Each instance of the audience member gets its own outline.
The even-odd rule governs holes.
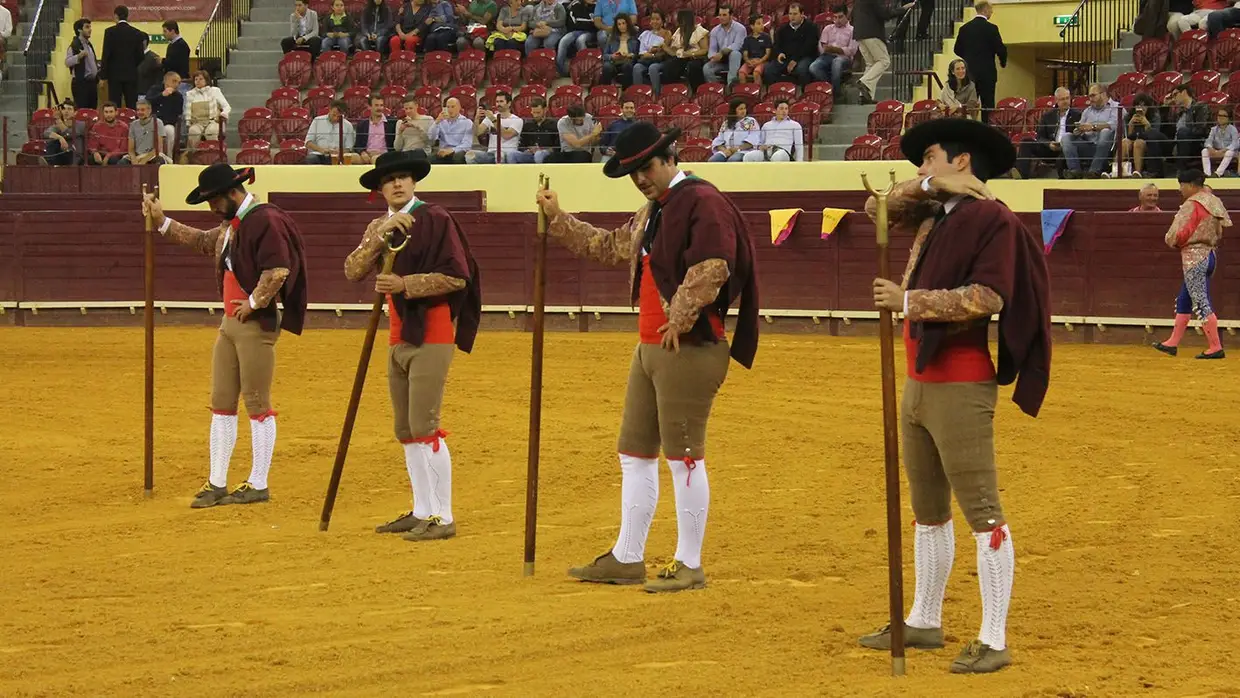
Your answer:
[[[305,140],[308,152],[305,160],[306,164],[332,164],[334,160],[349,161],[349,150],[356,144],[356,134],[352,123],[344,115],[347,111],[347,105],[341,99],[331,102],[327,114],[318,116],[311,121]]]
[[[1034,165],[1038,160],[1045,159],[1057,160],[1063,152],[1062,144],[1067,136],[1071,135],[1081,117],[1080,111],[1071,107],[1071,93],[1066,87],[1058,87],[1054,93],[1056,108],[1045,112],[1041,117],[1035,131],[1037,138],[1023,141],[1019,145],[1016,169],[1021,177],[1027,178],[1031,177]]]
[[[527,38],[526,29],[526,20],[527,14],[521,4],[521,0],[509,0],[506,5],[500,8],[494,32],[487,38],[487,48],[492,51],[505,50],[515,50],[520,51],[524,46]]]
[[[378,156],[395,148],[396,128],[396,120],[387,116],[383,98],[377,93],[372,93],[369,100],[369,117],[356,125],[356,141],[353,148],[358,152],[361,164],[372,164]]]
[[[938,106],[945,116],[969,118],[977,116],[980,104],[976,88],[968,73],[968,66],[964,60],[958,58],[952,60],[949,65],[946,85],[939,95]]]
[[[478,105],[474,123],[475,132],[481,142],[481,135],[490,134],[487,150],[473,153],[473,163],[478,164],[495,164],[509,152],[516,152],[519,147],[521,131],[524,123],[522,118],[513,114],[511,110],[511,94],[498,90],[495,95],[495,111],[488,111],[484,105]],[[499,131],[498,137],[491,132],[495,130]]]
[[[639,46],[637,60],[633,63],[632,70],[631,84],[645,84],[647,72],[652,66],[659,65],[667,56],[665,49],[671,38],[671,32],[666,28],[665,15],[662,10],[654,9],[649,16],[650,28],[642,32],[639,38]]]
[[[346,13],[344,0],[333,0],[331,13],[323,20],[323,35],[321,41],[321,52],[336,50],[348,54],[352,45],[352,38],[357,29],[351,16]]]
[[[802,6],[795,2],[789,5],[788,12],[789,22],[778,28],[775,33],[774,42],[774,60],[768,61],[764,69],[763,81],[768,85],[783,81],[805,83],[811,66],[818,55],[818,30],[812,22],[806,20]]]
[[[76,109],[73,100],[65,100],[57,108],[53,123],[44,131],[43,136],[45,140],[45,161],[50,165],[73,165],[79,160],[76,145],[79,139],[75,117]]]
[[[745,162],[760,162],[764,161],[783,162],[794,160],[802,163],[806,158],[802,125],[789,117],[790,105],[787,99],[776,100],[775,117],[762,126],[762,144],[760,148],[745,154]]]
[[[8,38],[12,36],[14,27],[11,13],[6,6],[0,5],[0,58],[3,58],[5,54],[5,49],[4,45]]]
[[[921,40],[929,37],[929,25],[935,9],[935,0],[914,0],[914,4],[918,10],[918,20],[915,40]],[[891,36],[893,43],[898,47],[896,52],[902,52],[908,29],[911,22],[911,11],[906,11],[901,18]]]
[[[162,32],[167,42],[165,54],[160,66],[163,73],[174,72],[179,76],[188,76],[190,72],[190,48],[187,41],[180,35],[178,22],[174,20],[167,20],[162,23]],[[181,92],[188,91],[189,87],[187,85]]]
[[[625,99],[622,104],[622,113],[620,117],[612,121],[603,132],[600,142],[604,161],[615,154],[614,146],[616,138],[636,122],[636,103],[630,99]]]
[[[91,126],[87,149],[89,156],[88,163],[95,165],[117,165],[127,156],[129,132],[128,125],[118,119],[118,107],[110,101],[103,103],[101,111],[101,120]]]
[[[548,156],[547,161],[555,163],[588,163],[592,161],[593,148],[600,140],[603,128],[601,123],[596,123],[591,115],[585,113],[581,105],[575,104],[568,107],[567,114],[558,121],[557,128],[560,140],[560,151]]]
[[[194,88],[187,92],[184,97],[185,110],[183,115],[188,134],[188,151],[194,151],[200,139],[215,140],[219,138],[219,119],[227,120],[230,115],[231,107],[218,87],[209,85],[210,77],[206,71],[198,70],[193,75]]]
[[[432,4],[429,27],[422,35],[423,39],[422,44],[424,51],[451,51],[457,44],[458,34],[454,12],[452,3],[447,0],[426,0],[428,4]]]
[[[557,50],[560,42],[565,32],[567,14],[564,5],[556,0],[539,0],[525,8],[526,14],[525,21],[527,28],[527,37],[525,47],[525,55],[530,55],[534,50],[541,49]]]
[[[356,42],[359,50],[378,51],[383,52],[389,48],[388,41],[389,37],[393,32],[394,23],[391,11],[384,0],[368,0],[361,17],[361,29]]]
[[[308,51],[312,60],[316,59],[321,47],[319,39],[319,20],[316,12],[308,8],[306,0],[294,0],[294,10],[290,15],[290,36],[282,39],[281,44],[282,51],[286,54],[294,50]]]
[[[429,31],[431,11],[435,7],[430,0],[403,0],[398,10],[393,26],[393,33],[389,40],[389,50],[393,52],[401,50],[416,51],[423,40],[422,36]]]
[[[1169,119],[1174,123],[1175,153],[1179,160],[1178,167],[1195,167],[1194,161],[1199,154],[1204,140],[1208,134],[1213,121],[1210,117],[1210,108],[1207,104],[1196,101],[1194,89],[1187,85],[1178,85],[1168,95],[1167,100],[1170,107]]]
[[[1064,177],[1071,179],[1083,177],[1099,178],[1110,159],[1115,140],[1115,126],[1119,118],[1118,104],[1109,99],[1106,90],[1102,85],[1095,83],[1089,87],[1089,106],[1082,111],[1079,121],[1070,133],[1065,134],[1061,142],[1068,168]],[[1091,158],[1089,169],[1082,174],[1081,156]]]
[[[730,101],[728,114],[721,126],[718,134],[712,144],[713,154],[709,157],[709,162],[743,162],[749,153],[761,145],[762,140],[760,127],[755,119],[747,115],[747,105],[744,99],[734,98]]]
[[[138,67],[144,58],[149,40],[146,34],[128,23],[129,12],[127,7],[120,5],[115,8],[114,12],[117,22],[114,26],[107,28],[104,33],[103,55],[100,77],[108,82],[108,90],[109,100],[119,107],[123,105],[133,109],[136,105],[138,90]]]
[[[549,155],[555,151],[559,144],[559,132],[557,122],[547,117],[546,101],[540,97],[536,97],[531,100],[530,107],[531,117],[522,124],[518,149],[504,154],[505,162],[512,164],[543,164]]]
[[[472,25],[477,25],[489,30],[493,28],[498,15],[498,7],[495,0],[471,0],[468,5],[458,2],[455,6],[455,13],[462,23],[462,27],[468,27]],[[475,44],[474,48],[483,49],[485,37]]]
[[[993,7],[988,0],[982,0],[975,5],[976,16],[960,29],[954,47],[956,55],[965,60],[976,87],[982,110],[982,122],[989,123],[990,115],[995,106],[995,89],[997,77],[996,59],[1001,67],[1007,67],[1007,49],[1001,37],[999,29],[990,20],[993,14]]]
[[[67,50],[65,64],[72,73],[71,90],[74,102],[83,108],[92,109],[97,108],[99,72],[99,63],[94,48],[90,41],[92,25],[90,19],[82,18],[75,21],[73,25],[75,36]]]
[[[460,113],[461,107],[458,99],[450,97],[444,102],[444,106],[430,132],[430,139],[439,143],[432,161],[439,164],[465,164],[467,154],[473,142],[473,122]]]
[[[431,142],[430,134],[435,122],[433,118],[428,115],[421,113],[416,97],[409,95],[403,101],[404,117],[399,120],[393,148],[398,151],[408,151],[419,150],[427,153]]]
[[[867,68],[859,80],[862,86],[861,99],[862,104],[874,103],[879,81],[889,68],[891,62],[886,40],[885,22],[900,15],[900,13],[913,7],[913,2],[896,7],[888,0],[855,0],[852,13],[852,21],[854,29],[854,38],[858,43],[858,48]]]
[[[602,81],[605,85],[618,81],[623,88],[632,84],[633,66],[633,59],[638,54],[640,46],[636,31],[630,26],[631,16],[620,15],[615,18],[613,28],[606,46],[603,51]]]
[[[1215,11],[1227,9],[1230,5],[1226,0],[1192,0],[1190,12],[1176,11],[1169,12],[1167,27],[1173,38],[1178,39],[1181,33],[1197,28],[1206,28],[1208,16]],[[1189,8],[1179,7],[1180,11]]]
[[[1217,110],[1217,124],[1210,130],[1201,153],[1202,167],[1203,172],[1207,173],[1213,172],[1215,176],[1221,177],[1225,175],[1232,161],[1235,157],[1237,148],[1240,144],[1240,134],[1230,120],[1229,110],[1224,106],[1219,106]],[[1214,161],[1220,161],[1219,165],[1215,168],[1210,167]]]
[[[569,60],[576,52],[597,44],[596,38],[597,32],[593,17],[596,5],[595,0],[571,0],[566,7],[567,18],[566,23],[566,33],[560,41],[557,51],[557,67],[561,76],[569,76]]]
[[[592,17],[596,35],[596,40],[599,46],[604,46],[608,39],[608,33],[612,31],[616,16],[625,15],[631,18],[639,14],[634,0],[596,0]]]
[[[770,60],[773,48],[773,43],[770,36],[765,30],[765,20],[761,15],[755,14],[750,17],[750,33],[742,45],[742,65],[738,71],[737,78],[738,82],[743,83],[751,81],[760,85],[765,64]]]
[[[122,161],[132,165],[147,165],[158,158],[163,163],[170,163],[172,159],[168,155],[157,148],[157,139],[162,134],[163,124],[157,119],[152,116],[151,104],[144,99],[140,99],[136,110],[137,116],[128,126],[128,133],[127,154]]]
[[[180,75],[175,72],[169,72],[165,74],[162,87],[154,87],[146,94],[146,100],[151,106],[156,117],[162,125],[162,134],[164,139],[163,152],[170,157],[175,152],[176,138],[176,125],[184,113],[184,94],[180,91],[181,79]]]
[[[836,95],[840,91],[843,73],[851,68],[859,43],[853,38],[854,30],[849,21],[847,5],[840,5],[832,9],[831,21],[823,28],[819,38],[820,56],[813,60],[809,67],[809,72],[813,80],[830,82]]]
[[[683,9],[677,13],[677,28],[668,43],[667,57],[662,63],[650,66],[648,73],[654,92],[660,94],[662,82],[678,83],[683,80],[688,83],[691,93],[702,83],[702,69],[708,50],[709,33],[705,27],[697,22],[693,10]]]
[[[727,69],[727,84],[736,83],[742,60],[742,48],[748,34],[745,26],[733,19],[731,5],[723,4],[718,7],[719,23],[709,32],[708,49],[708,59],[703,66],[703,76],[705,81],[714,83],[723,82],[722,70]]]
[[[1240,5],[1235,5],[1227,8],[1213,11],[1207,16],[1205,24],[1210,41],[1214,40],[1222,31],[1229,28],[1240,27]]]
[[[1128,118],[1126,136],[1122,142],[1122,159],[1125,176],[1147,177],[1149,172],[1162,172],[1162,159],[1167,141],[1166,137],[1161,131],[1161,112],[1152,97],[1145,93],[1139,93],[1134,96],[1132,111]]]
[[[149,91],[153,88],[161,85],[164,72],[162,68],[162,58],[152,50],[146,50],[143,61],[139,64],[137,84],[138,98],[142,98]]]
[[[1151,182],[1142,186],[1138,194],[1139,201],[1138,205],[1129,210],[1129,212],[1162,212],[1158,206],[1159,196],[1159,190],[1156,184]]]

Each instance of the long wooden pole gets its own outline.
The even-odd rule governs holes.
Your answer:
[[[887,516],[889,587],[889,612],[892,676],[903,676],[905,672],[904,630],[899,457],[895,385],[893,320],[891,311],[883,309],[879,314],[883,415],[883,430]],[[890,280],[888,198],[895,186],[895,171],[891,170],[891,185],[880,191],[872,188],[864,173],[862,177],[864,186],[876,199],[876,234],[879,278]]]
[[[154,229],[153,220],[150,215],[144,215],[144,328],[145,344],[144,367],[144,493],[147,498],[153,497],[154,476],[153,467],[153,453],[154,431],[153,423],[154,393]],[[147,184],[142,184],[143,201],[147,194]],[[158,186],[154,193],[158,198]]]
[[[319,522],[319,529],[322,533],[328,530],[351,438],[352,433],[372,354],[379,321],[385,300],[384,293],[377,293],[370,314],[363,346],[355,372],[355,377],[328,487]],[[391,273],[397,251],[407,243],[407,238],[398,248],[387,247],[381,272],[385,274]]]
[[[546,216],[540,207],[538,214],[534,283],[534,301],[529,430],[527,461],[527,486],[524,557],[524,576],[533,576],[535,569],[536,531],[538,493],[542,389],[544,332],[545,288],[545,272],[547,248],[546,232],[547,224]],[[550,189],[550,178],[540,174],[539,183],[541,191]]]

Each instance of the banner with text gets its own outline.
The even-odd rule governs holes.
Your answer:
[[[124,3],[129,10],[129,22],[139,22],[172,20],[187,21],[206,21],[217,4],[216,0],[151,0],[147,2],[132,2],[128,0],[82,0],[82,15],[94,21],[115,21],[114,10],[116,6]]]

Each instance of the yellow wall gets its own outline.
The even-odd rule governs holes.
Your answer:
[[[539,173],[548,173],[565,209],[572,211],[611,212],[632,212],[645,201],[628,179],[607,179],[598,165],[507,166],[457,165],[433,167],[431,174],[417,186],[424,191],[486,190],[488,211],[500,212],[533,212]],[[876,187],[889,180],[889,171],[894,168],[898,179],[914,177],[915,169],[909,162],[815,162],[807,163],[690,163],[684,168],[729,191],[862,190],[860,174],[866,173]],[[346,192],[363,191],[357,180],[368,168],[364,166],[258,166],[255,184],[248,188],[264,199],[272,192]],[[991,181],[991,190],[1016,212],[1042,211],[1043,188],[1128,189],[1136,191],[1146,180],[1085,180],[1068,183],[1058,180]],[[200,166],[167,165],[160,168],[160,193],[167,210],[189,210],[184,198],[195,187]],[[1240,188],[1240,179],[1213,180],[1214,188]],[[1175,191],[1178,186],[1173,179],[1155,180],[1164,191]]]
[[[994,10],[992,20],[999,28],[1005,44],[1010,48],[1014,45],[1051,43],[1058,44],[1062,41],[1059,34],[1061,28],[1054,26],[1053,17],[1060,15],[1072,15],[1080,5],[1079,0],[991,0]],[[1090,0],[1092,12],[1109,3],[1117,3],[1121,0]],[[966,20],[972,18],[975,14],[971,8],[966,10]]]

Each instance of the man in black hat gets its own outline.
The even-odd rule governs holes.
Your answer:
[[[537,202],[549,219],[548,232],[574,253],[605,264],[630,266],[631,302],[639,308],[639,342],[632,359],[618,446],[622,475],[622,516],[619,537],[614,547],[589,564],[569,571],[570,576],[593,583],[636,584],[645,582],[644,548],[658,497],[658,455],[661,446],[673,475],[679,541],[673,561],[644,587],[652,593],[705,587],[701,553],[709,502],[709,486],[705,469],[706,426],[714,396],[726,377],[730,356],[749,369],[756,353],[758,304],[754,249],[743,218],[731,201],[712,185],[678,169],[674,148],[680,129],[663,134],[651,123],[638,121],[616,137],[615,154],[604,166],[604,173],[612,178],[628,176],[648,201],[627,224],[613,231],[597,228],[562,210],[555,191],[538,192]],[[740,311],[729,352],[724,323],[727,308],[740,297]]]
[[[1048,386],[1050,362],[1049,276],[1041,244],[985,186],[984,181],[1013,167],[1016,151],[1008,138],[996,129],[969,119],[935,119],[909,130],[900,143],[905,156],[919,167],[918,178],[898,185],[888,202],[892,224],[916,233],[902,285],[880,277],[872,283],[876,307],[902,313],[908,374],[901,407],[904,458],[915,519],[914,547],[916,588],[913,606],[905,622],[905,646],[921,648],[942,648],[941,609],[954,557],[951,499],[953,492],[972,530],[976,544],[983,609],[982,629],[950,666],[953,673],[995,672],[1010,663],[1005,632],[1014,568],[1013,546],[1000,503],[994,455],[993,420],[998,385],[1016,382],[1013,399],[1024,412],[1036,417]],[[999,357],[997,371],[988,349],[988,322],[998,313]],[[860,638],[863,647],[890,649],[890,628]],[[867,214],[875,215],[875,199],[867,201]]]
[[[395,434],[404,449],[406,467],[413,493],[413,509],[376,528],[377,533],[402,533],[406,540],[421,541],[451,538],[457,533],[451,505],[451,457],[440,424],[440,410],[448,371],[456,348],[471,352],[482,312],[478,270],[463,232],[446,208],[419,200],[415,194],[416,183],[426,177],[432,166],[422,151],[396,151],[382,154],[359,182],[373,192],[381,192],[387,204],[387,211],[368,225],[360,245],[345,260],[345,276],[352,281],[360,281],[382,266],[382,257],[390,248],[398,248],[391,273],[378,273],[374,289],[387,295],[390,323],[388,372],[390,393],[395,415]]]
[[[197,188],[186,197],[187,205],[207,204],[224,221],[217,229],[199,230],[174,221],[163,213],[161,202],[149,193],[143,201],[143,211],[166,237],[197,252],[215,257],[218,288],[226,308],[213,352],[209,478],[190,503],[194,509],[223,504],[249,504],[269,500],[268,478],[276,439],[276,413],[272,408],[270,393],[275,365],[274,347],[281,329],[300,335],[302,331],[307,301],[307,283],[302,240],[293,220],[277,206],[259,203],[243,186],[254,181],[253,168],[238,170],[219,162],[200,171]],[[226,490],[229,462],[237,437],[237,403],[243,399],[250,419],[253,464],[249,479],[231,492]],[[277,301],[283,304],[283,314],[277,309]]]

